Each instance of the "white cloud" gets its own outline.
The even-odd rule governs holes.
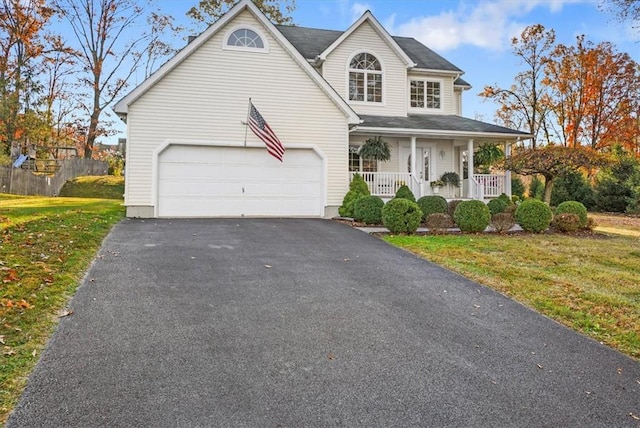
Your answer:
[[[560,12],[565,4],[581,2],[590,2],[594,0],[494,0],[481,2],[460,2],[456,8],[441,12],[440,15],[416,17],[407,22],[397,24],[395,32],[399,35],[414,37],[437,51],[445,51],[457,48],[462,45],[470,45],[490,50],[500,51],[508,47],[512,37],[519,34],[527,24],[521,21],[535,8],[547,8],[554,13]]]

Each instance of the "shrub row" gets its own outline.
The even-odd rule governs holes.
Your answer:
[[[553,223],[554,228],[562,232],[570,232],[586,228],[588,224],[587,211],[582,203],[574,201],[563,202],[556,208],[555,215],[549,206],[537,199],[527,199],[516,206],[509,197],[504,194],[486,204],[476,200],[454,200],[447,203],[446,199],[437,195],[420,197],[417,202],[408,186],[401,186],[398,190],[396,197],[385,204],[380,197],[369,195],[366,184],[359,175],[356,175],[339,211],[340,215],[352,217],[367,224],[382,224],[393,233],[414,233],[422,221],[434,234],[456,225],[465,233],[478,233],[484,231],[490,224],[496,232],[508,231],[517,223],[526,232],[539,233],[545,231]]]

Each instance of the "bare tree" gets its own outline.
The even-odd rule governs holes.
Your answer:
[[[534,149],[538,144],[548,142],[550,138],[550,131],[546,119],[548,109],[545,101],[547,89],[542,83],[545,60],[555,41],[555,32],[551,30],[546,30],[544,26],[538,24],[527,27],[519,36],[512,39],[513,53],[525,64],[525,70],[516,75],[513,84],[510,88],[501,88],[496,85],[485,87],[480,96],[496,101],[503,106],[497,111],[497,117],[507,126],[518,128],[525,127],[534,137],[531,144]]]
[[[187,13],[188,16],[198,23],[212,24],[232,7],[238,0],[200,0],[197,6],[192,7]],[[296,8],[295,0],[253,0],[254,4],[273,22],[277,24],[290,24],[294,21],[290,15]],[[284,12],[281,8],[284,7]]]
[[[145,8],[141,6],[139,1],[131,0],[54,0],[53,3],[62,17],[68,22],[77,42],[76,51],[76,59],[83,71],[80,78],[81,87],[86,91],[86,102],[81,104],[86,111],[89,119],[84,147],[84,156],[90,158],[97,138],[106,132],[101,126],[101,115],[105,109],[119,97],[127,86],[129,80],[143,64],[144,52],[148,49],[151,38],[149,31],[139,31],[146,27],[144,18]]]

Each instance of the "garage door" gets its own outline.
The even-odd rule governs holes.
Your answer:
[[[160,217],[211,217],[236,216],[323,216],[323,201],[324,171],[322,159],[315,151],[308,149],[287,149],[282,163],[268,154],[265,148],[185,146],[171,145],[161,153],[158,162],[158,213]]]

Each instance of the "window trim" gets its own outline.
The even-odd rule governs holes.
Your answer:
[[[416,78],[418,77],[409,77],[407,87],[407,103],[409,111],[430,112],[444,112],[444,79],[424,77]],[[438,83],[440,86],[440,104],[439,108],[433,108],[427,107],[426,96],[426,87],[428,82],[433,83]],[[425,87],[425,107],[414,107],[411,105],[412,99],[411,86],[412,82],[422,82]]]
[[[375,166],[375,171],[364,171],[363,169],[364,163],[364,159],[358,153],[360,148],[363,144],[349,144],[348,157],[348,169],[350,173],[357,173],[361,174],[379,172],[379,162],[374,160],[367,160]],[[358,170],[352,170],[351,156],[353,153],[358,157]],[[353,151],[350,149],[354,148],[357,150]]]
[[[357,105],[380,106],[384,106],[386,103],[386,81],[385,83],[386,68],[384,62],[378,54],[371,50],[359,50],[352,53],[348,58],[346,62],[346,87],[345,100],[350,104]],[[380,71],[374,71],[373,74],[379,74],[381,77],[381,101],[367,101],[365,92],[365,100],[361,101],[353,100],[350,99],[350,72],[362,72],[366,76],[367,70],[352,69],[350,66],[355,56],[360,54],[367,54],[375,57],[380,65]],[[366,78],[365,79],[365,89],[366,87]]]
[[[257,28],[253,26],[249,25],[238,25],[229,29],[225,34],[223,38],[222,47],[223,50],[230,50],[261,53],[269,53],[269,46],[268,41],[264,33]],[[264,46],[263,48],[259,48],[243,46],[237,46],[228,44],[230,38],[232,34],[239,30],[250,30],[254,32],[259,36],[262,41]]]

